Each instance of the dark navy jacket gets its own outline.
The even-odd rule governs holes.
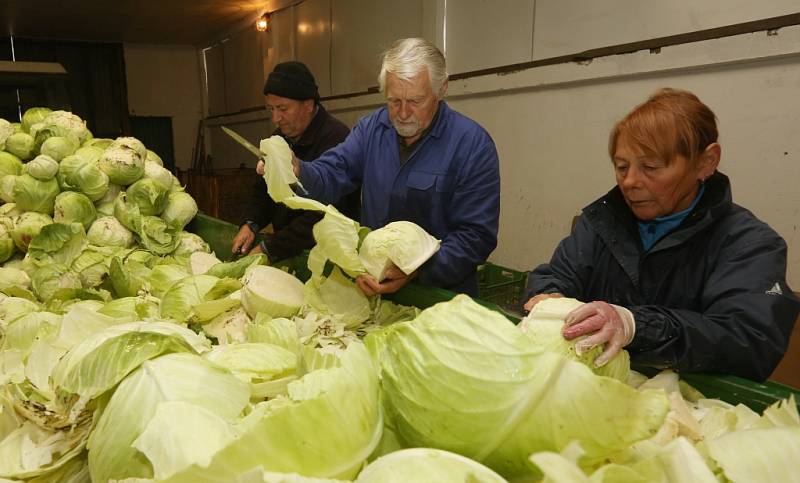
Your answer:
[[[362,186],[362,224],[374,229],[393,221],[405,220],[414,222],[442,241],[440,251],[419,270],[419,282],[473,295],[477,294],[476,267],[485,261],[496,246],[498,229],[500,184],[498,158],[495,146],[489,134],[475,122],[451,109],[441,101],[436,121],[407,161],[401,165],[399,154],[399,140],[385,107],[359,120],[345,141],[325,153],[314,162],[303,164],[300,180],[313,197],[322,202],[330,202]]]
[[[272,223],[275,233],[265,236],[265,242],[269,259],[271,263],[298,255],[304,250],[314,246],[313,227],[322,217],[320,212],[288,209],[284,204],[274,202],[269,196],[266,184],[261,176],[255,176],[250,203],[244,206],[244,217],[241,223],[250,222],[259,230]],[[284,137],[298,158],[304,161],[310,161],[320,156],[323,152],[344,140],[349,132],[348,128],[340,121],[329,114],[322,106],[318,106],[318,110],[311,122],[298,140],[294,143],[277,129],[272,134]],[[338,200],[335,205],[342,213],[352,218],[357,218],[360,206],[360,197],[357,191]]]
[[[636,322],[636,336],[627,348],[635,364],[697,372],[727,373],[756,380],[765,380],[784,355],[800,304],[785,281],[787,245],[777,233],[747,210],[732,203],[728,178],[719,172],[707,180],[705,193],[691,214],[674,230],[656,242],[648,252],[643,250],[635,219],[617,187],[584,209],[573,233],[560,243],[550,263],[538,267],[529,275],[527,295],[556,292],[585,301],[601,300],[626,307],[632,311]]]

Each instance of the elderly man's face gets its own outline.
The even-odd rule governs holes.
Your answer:
[[[424,69],[408,81],[402,80],[392,73],[386,73],[386,97],[390,119],[398,133],[408,145],[419,139],[422,133],[431,123],[437,110],[439,98],[437,94],[432,90],[427,69]]]
[[[304,100],[296,100],[269,94],[266,97],[266,107],[271,116],[271,120],[280,130],[283,135],[291,139],[295,140],[300,137],[307,128],[313,118],[315,103],[314,99]]]

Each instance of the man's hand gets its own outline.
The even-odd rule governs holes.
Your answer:
[[[247,253],[254,241],[256,236],[247,224],[245,222],[240,228],[238,232],[233,239],[232,244],[232,253]]]
[[[294,175],[299,178],[300,174],[301,166],[300,158],[299,160],[293,153],[291,162]],[[256,167],[256,172],[261,176],[263,176],[265,172],[265,162],[260,158]]]
[[[292,167],[295,177],[299,178],[301,169],[301,163],[299,158],[297,158],[293,153],[292,158]]]
[[[378,294],[388,294],[396,292],[417,276],[417,272],[415,271],[407,275],[394,265],[386,270],[386,277],[382,282],[378,282],[376,279],[369,275],[365,275],[359,276],[356,280],[357,286],[368,296],[372,296]]]
[[[632,313],[626,308],[600,301],[595,301],[581,306],[572,311],[567,315],[562,333],[565,339],[571,340],[586,334],[591,334],[576,344],[576,349],[580,354],[604,343],[606,348],[601,355],[596,358],[594,363],[596,367],[600,367],[607,363],[613,356],[632,341],[635,333],[635,322]]]
[[[559,293],[544,293],[542,294],[538,294],[531,298],[525,303],[523,307],[528,314],[532,310],[535,305],[543,300],[550,298],[561,298],[564,296]]]

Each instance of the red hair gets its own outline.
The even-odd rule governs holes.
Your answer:
[[[609,137],[609,154],[613,159],[619,137],[624,134],[637,146],[648,154],[659,158],[668,164],[678,155],[685,157],[691,164],[695,163],[708,146],[718,140],[718,134],[715,114],[691,92],[668,88],[663,88],[656,92],[646,101],[638,106],[614,126]]]

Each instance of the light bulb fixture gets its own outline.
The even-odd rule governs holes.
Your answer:
[[[260,32],[263,32],[268,30],[269,24],[269,15],[265,13],[257,20],[256,25],[256,30]]]

